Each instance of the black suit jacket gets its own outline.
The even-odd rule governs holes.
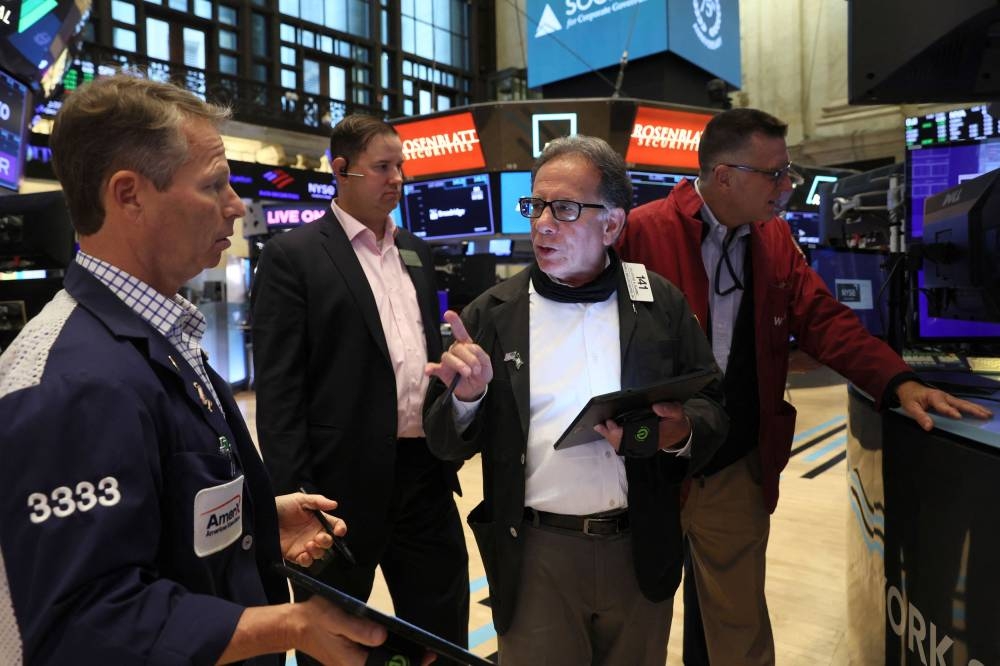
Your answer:
[[[525,468],[530,411],[529,270],[524,271],[484,293],[463,311],[463,320],[470,334],[491,357],[495,375],[471,425],[461,435],[456,431],[450,402],[443,399],[444,385],[438,381],[431,384],[425,409],[425,425],[431,450],[442,459],[461,460],[482,453],[484,500],[467,517],[478,544],[489,582],[495,627],[501,635],[511,626],[522,559],[521,531],[525,496]],[[684,404],[695,434],[691,459],[661,452],[648,459],[625,459],[635,574],[644,595],[655,602],[671,597],[679,583],[682,561],[679,492],[684,475],[706,464],[725,437],[728,421],[722,408],[721,378],[710,347],[681,292],[659,276],[649,273],[654,303],[631,302],[623,277],[618,288],[622,388],[650,385],[664,378],[708,368],[718,376],[705,390]],[[507,355],[516,351],[526,363],[519,369]]]
[[[278,494],[296,490],[300,485],[339,501],[337,514],[349,523],[352,548],[360,561],[371,561],[382,540],[387,509],[393,486],[397,436],[397,412],[396,383],[376,303],[362,267],[340,223],[331,211],[317,221],[270,239],[262,252],[252,288],[253,336],[258,436],[265,461]],[[419,300],[429,360],[438,360],[441,353],[440,320],[431,252],[427,244],[400,228],[394,242],[402,250],[412,250],[420,259],[421,266],[407,266]],[[457,492],[458,483],[455,465],[441,463],[445,481]]]

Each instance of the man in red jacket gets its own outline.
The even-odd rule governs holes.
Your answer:
[[[764,592],[766,549],[771,515],[777,503],[779,474],[788,461],[794,432],[796,410],[784,400],[790,333],[803,351],[840,373],[875,398],[879,406],[900,406],[927,431],[934,425],[927,409],[955,418],[963,412],[983,419],[991,415],[986,409],[920,383],[907,365],[884,343],[868,334],[853,311],[839,303],[809,266],[793,240],[787,225],[777,218],[799,177],[792,170],[785,140],[787,124],[756,109],[735,109],[719,114],[708,123],[700,141],[698,179],[680,183],[669,196],[633,210],[618,245],[622,260],[642,263],[680,287],[709,337],[717,362],[725,374],[724,389],[731,424],[728,439],[692,483],[681,517],[690,548],[690,568],[685,571],[695,582],[710,664],[774,664],[774,645]],[[686,597],[686,609],[695,605]]]

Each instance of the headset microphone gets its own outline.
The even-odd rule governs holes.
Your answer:
[[[340,175],[344,176],[359,177],[363,177],[366,175],[358,173],[350,172],[349,172],[345,170],[340,170]]]

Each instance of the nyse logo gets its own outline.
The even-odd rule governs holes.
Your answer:
[[[861,287],[858,283],[842,282],[836,283],[837,295],[837,300],[846,304],[861,302]]]
[[[721,0],[692,0],[695,19],[693,27],[695,34],[705,47],[711,50],[718,50],[722,44],[721,30],[722,16]]]

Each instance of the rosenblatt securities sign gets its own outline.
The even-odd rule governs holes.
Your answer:
[[[639,106],[637,110],[625,158],[627,163],[668,167],[698,168],[698,149],[703,131],[708,122],[714,116],[706,114]]]
[[[471,112],[464,112],[424,120],[393,125],[403,141],[404,173],[408,179],[426,175],[485,168],[485,161],[476,126]]]

